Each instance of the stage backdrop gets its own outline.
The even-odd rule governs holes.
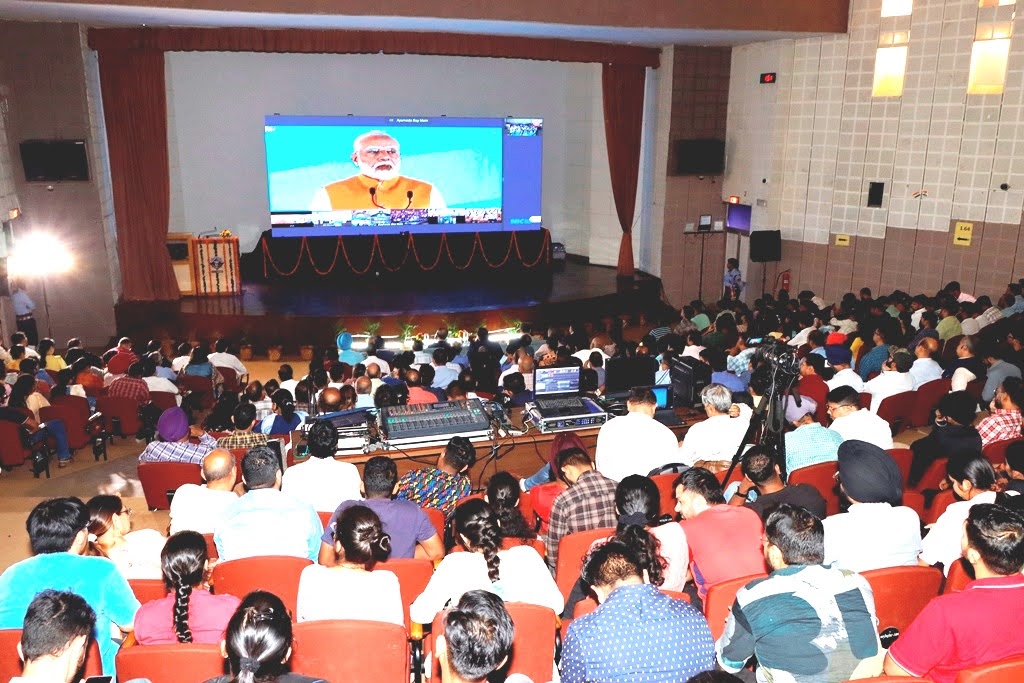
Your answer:
[[[263,128],[264,114],[361,115],[539,116],[544,118],[543,218],[553,240],[565,243],[569,252],[589,256],[592,264],[617,265],[622,232],[612,193],[604,124],[601,64],[406,55],[332,55],[259,53],[173,52],[166,53],[171,200],[170,221],[171,231],[205,232],[228,227],[239,237],[242,253],[252,251],[269,222]]]

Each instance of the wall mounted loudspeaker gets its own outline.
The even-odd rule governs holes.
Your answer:
[[[776,262],[781,260],[781,253],[782,249],[781,240],[781,231],[754,231],[750,233],[749,252],[751,262]]]

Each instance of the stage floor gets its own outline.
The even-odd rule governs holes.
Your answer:
[[[461,283],[448,278],[431,282],[430,275],[363,281],[350,285],[327,284],[320,286],[288,282],[244,283],[241,295],[222,297],[187,297],[175,302],[123,302],[114,307],[119,333],[138,339],[196,340],[223,337],[248,341],[258,347],[281,344],[289,350],[303,344],[325,344],[343,328],[355,333],[365,330],[370,322],[381,322],[381,334],[397,334],[403,324],[414,324],[418,333],[432,333],[438,326],[454,324],[469,331],[482,324],[494,330],[522,320],[542,327],[577,320],[598,320],[604,316],[646,310],[648,314],[660,307],[661,279],[639,273],[633,280],[619,280],[615,268],[591,265],[571,260],[550,273],[536,277],[500,275],[488,279],[469,274]]]

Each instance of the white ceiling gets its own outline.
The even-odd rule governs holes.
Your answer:
[[[0,0],[0,19],[15,20],[75,22],[91,26],[144,26],[233,27],[417,31],[426,32],[444,32],[568,39],[653,46],[678,44],[725,46],[787,38],[808,37],[812,34],[763,31],[717,31],[686,29],[660,29],[590,26],[478,20],[459,20],[413,17],[347,16],[333,15],[268,13],[179,9],[33,1],[29,0]]]

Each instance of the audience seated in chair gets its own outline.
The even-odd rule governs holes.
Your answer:
[[[503,599],[510,602],[524,602],[548,607],[556,614],[560,614],[564,605],[564,599],[542,559],[532,547],[518,546],[501,550],[501,532],[497,516],[487,502],[475,497],[457,506],[454,515],[454,536],[466,552],[450,553],[438,565],[425,590],[410,606],[411,621],[423,624],[431,623],[438,612],[449,602],[454,602],[467,590],[478,589],[499,591]]]
[[[322,535],[318,561],[323,566],[333,566],[337,561],[335,531],[337,520],[346,509],[356,505],[364,506],[375,512],[381,520],[383,530],[390,538],[390,558],[422,558],[437,561],[444,557],[444,544],[438,533],[420,506],[408,500],[397,500],[392,497],[397,488],[398,475],[395,463],[388,456],[374,456],[364,464],[362,488],[366,500],[351,499],[343,502],[334,512]]]
[[[154,645],[180,643],[195,643],[218,644],[223,641],[228,622],[241,601],[233,595],[212,595],[205,585],[210,565],[205,538],[193,531],[183,531],[168,537],[160,556],[163,582],[169,594],[165,597],[142,605],[136,614],[135,625],[135,638],[140,645]]]
[[[741,461],[742,480],[737,491],[728,501],[730,505],[747,507],[753,510],[763,519],[771,508],[781,503],[787,503],[803,507],[820,519],[825,519],[826,502],[816,488],[806,483],[787,485],[783,478],[777,455],[773,447],[762,444],[750,448],[744,454]]]
[[[673,599],[646,582],[640,561],[630,548],[618,541],[610,541],[595,548],[586,559],[581,575],[601,604],[596,611],[572,621],[565,636],[560,666],[561,680],[567,683],[635,677],[645,680],[683,681],[700,672],[713,670],[715,665],[714,643],[706,620],[699,610],[685,601]],[[648,621],[635,619],[636,614],[657,614],[659,618]]]
[[[922,676],[938,683],[952,683],[961,669],[1020,655],[1024,650],[1024,632],[1019,627],[1019,616],[1024,608],[1024,578],[1020,575],[1024,560],[1024,519],[1017,513],[994,504],[979,504],[970,508],[966,522],[962,527],[962,554],[974,569],[975,578],[964,591],[940,596],[932,600],[891,647],[885,660],[884,673],[895,676]]]
[[[345,500],[359,500],[361,483],[357,467],[351,463],[334,460],[337,448],[338,433],[333,424],[327,421],[316,421],[306,435],[308,459],[288,468],[283,476],[281,490],[285,493],[310,504],[319,512],[332,512]]]
[[[28,517],[27,528],[33,556],[8,567],[0,577],[0,628],[22,628],[27,609],[35,595],[47,588],[67,590],[81,596],[95,612],[97,621],[93,633],[102,656],[104,673],[114,675],[114,661],[118,645],[111,637],[111,628],[116,627],[125,632],[131,631],[139,604],[126,580],[108,559],[97,557],[85,557],[89,544],[88,535],[89,513],[84,503],[76,498],[54,498],[36,505]]]
[[[824,566],[824,533],[822,522],[802,508],[782,503],[768,516],[765,526],[764,557],[771,570],[769,578],[756,580],[738,592],[724,632],[716,645],[719,663],[726,671],[739,672],[751,657],[757,656],[760,680],[801,680],[804,676],[832,680],[841,680],[879,673],[883,652],[875,628],[875,607],[870,586],[860,575]],[[819,628],[807,628],[808,623],[820,624]]]
[[[231,414],[232,429],[231,434],[217,439],[217,448],[230,450],[241,448],[249,448],[267,443],[267,435],[252,431],[256,423],[256,407],[251,403],[238,403]]]
[[[476,463],[476,449],[470,440],[464,437],[452,437],[438,457],[436,467],[416,469],[406,473],[396,483],[395,497],[400,500],[409,500],[422,507],[434,508],[450,516],[459,500],[469,495],[473,485],[466,472]]]
[[[318,515],[311,505],[280,492],[282,474],[277,455],[268,446],[257,446],[250,449],[242,461],[243,482],[249,491],[225,508],[223,519],[214,534],[219,558],[224,561],[256,556],[278,555],[305,558],[316,561],[323,529]]]
[[[888,453],[869,443],[857,440],[843,442],[839,449],[839,492],[850,503],[847,511],[823,519],[825,546],[825,564],[856,572],[888,567],[916,565],[921,549],[921,522],[916,512],[899,504],[903,494],[902,476],[896,463]]]
[[[160,416],[157,422],[157,433],[160,440],[149,443],[139,456],[139,462],[182,462],[196,464],[201,464],[206,455],[217,446],[217,441],[196,425],[190,426],[187,413],[180,407],[166,409]],[[197,439],[198,443],[192,443],[191,438]]]
[[[83,598],[74,593],[45,589],[33,598],[27,609],[18,646],[18,656],[25,662],[21,676],[12,680],[27,683],[71,683],[79,680],[78,673],[85,659],[89,643],[93,635],[97,619],[96,614]]]
[[[465,592],[456,605],[446,612],[443,621],[443,634],[439,634],[435,641],[435,653],[440,665],[442,683],[485,683],[491,673],[503,668],[511,654],[514,635],[514,624],[501,598],[488,591],[474,590]],[[506,683],[531,683],[530,679],[520,674],[514,674],[505,678]]]
[[[391,538],[382,530],[381,519],[370,509],[358,504],[347,508],[337,519],[334,531],[334,550],[336,558],[332,566],[310,565],[303,570],[299,580],[296,616],[298,622],[322,620],[352,619],[370,621],[383,621],[404,626],[404,613],[399,582],[395,574],[385,569],[374,569],[375,565],[388,559],[391,548]]]
[[[586,449],[571,447],[557,452],[555,470],[560,478],[568,487],[555,498],[552,506],[548,531],[545,539],[547,564],[554,569],[557,565],[559,543],[563,537],[579,532],[614,526],[617,520],[615,509],[615,498],[616,482],[605,477],[595,470]]]
[[[173,534],[183,531],[193,531],[202,534],[212,534],[220,523],[226,510],[238,497],[235,491],[237,476],[237,464],[231,452],[220,447],[211,451],[204,457],[202,465],[202,476],[205,481],[202,485],[191,483],[181,485],[175,492],[170,504],[170,521],[169,532]]]

